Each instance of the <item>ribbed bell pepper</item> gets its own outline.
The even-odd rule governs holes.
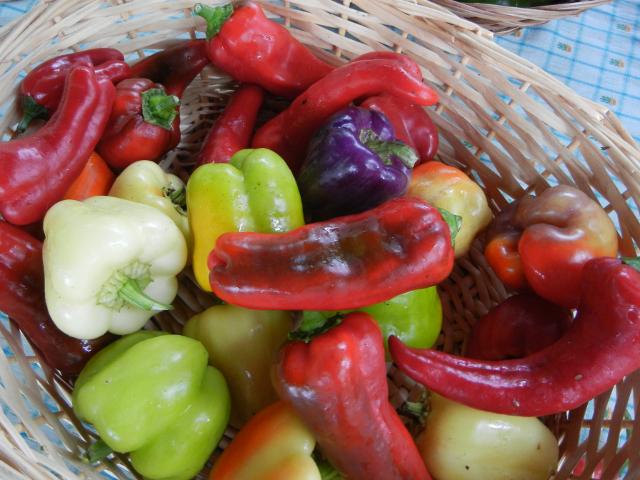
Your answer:
[[[169,309],[178,289],[176,276],[184,267],[187,256],[186,245],[183,235],[170,218],[152,207],[118,198],[101,196],[90,198],[82,202],[67,199],[51,207],[44,220],[45,237],[43,255],[45,278],[45,298],[50,315],[60,330],[73,337],[84,339],[95,339],[108,331],[119,334],[137,332],[156,311]]]
[[[283,159],[273,152],[265,149],[246,149],[236,153],[227,164],[208,164],[198,167],[190,177],[187,186],[187,199],[188,213],[194,241],[193,259],[192,263],[195,277],[202,290],[210,291],[207,258],[218,237],[225,232],[267,232],[280,233],[288,231],[304,224],[301,199],[294,177]]]
[[[102,441],[115,452],[129,452],[133,468],[147,479],[184,480],[194,477],[202,468],[223,434],[229,417],[230,401],[225,381],[219,371],[207,365],[207,352],[201,343],[189,338],[156,331],[143,331],[124,337],[95,355],[83,369],[75,385],[72,398],[74,411],[78,417],[93,424]]]
[[[256,413],[277,400],[277,396],[271,384],[270,369],[278,348],[286,341],[289,332],[293,326],[292,319],[289,312],[261,310],[251,310],[231,305],[216,305],[194,316],[186,323],[183,334],[202,342],[209,354],[209,363],[222,372],[229,385],[232,401],[231,424],[236,427],[240,427]]]
[[[239,432],[214,465],[208,480],[321,480],[321,473],[311,456],[316,443],[314,437],[290,406],[281,401],[264,409],[249,421]]]
[[[146,160],[141,160],[130,165],[117,177],[110,190],[109,195],[148,205],[162,212],[174,221],[184,236],[188,246],[192,244],[190,228],[186,211],[186,188],[181,179],[174,175],[166,172],[156,163]]]

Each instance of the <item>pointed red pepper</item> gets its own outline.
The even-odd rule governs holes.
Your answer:
[[[384,344],[381,331],[375,320],[366,313],[356,312],[343,317],[340,324],[308,340],[291,342],[282,348],[274,377],[275,386],[281,398],[291,405],[314,435],[323,454],[333,466],[348,478],[355,480],[425,480],[431,478],[412,438],[388,399]]]
[[[0,212],[4,219],[14,224],[25,225],[41,220],[48,209],[61,198],[81,172],[104,131],[113,103],[115,88],[110,80],[96,75],[91,67],[77,66],[72,68],[65,80],[65,89],[58,109],[45,126],[32,135],[0,143],[0,165],[3,173],[0,177]]]
[[[524,416],[544,416],[574,409],[617,384],[622,378],[640,368],[640,272],[617,259],[602,257],[587,261],[582,274],[580,302],[575,320],[562,337],[551,345],[537,352],[520,359],[495,361],[469,359],[434,350],[409,348],[396,337],[390,337],[389,346],[393,360],[405,374],[428,388],[450,399],[478,409],[499,413]]]

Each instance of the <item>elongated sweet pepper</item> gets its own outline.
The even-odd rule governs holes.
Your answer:
[[[187,186],[187,201],[189,220],[194,237],[193,268],[195,277],[201,288],[210,292],[207,258],[218,237],[225,232],[250,231],[279,233],[288,231],[304,224],[301,199],[294,177],[284,161],[275,153],[265,149],[246,149],[235,154],[229,164],[205,164],[196,169],[190,177]]]
[[[198,154],[196,160],[198,166],[208,163],[228,163],[233,155],[239,151],[249,147],[259,109],[262,104],[264,93],[260,87],[249,84],[241,85],[232,96],[224,110],[216,120],[208,133]]]
[[[309,141],[313,135],[329,117],[347,106],[356,99],[384,93],[392,94],[411,102],[424,106],[433,105],[438,101],[438,95],[434,90],[415,77],[413,72],[407,72],[397,60],[384,58],[351,62],[334,70],[312,85],[295,99],[289,107],[258,129],[251,144],[255,147],[269,148],[280,154],[287,162],[296,174],[308,148]]]
[[[582,192],[572,187],[562,185],[547,189],[539,196],[523,198],[517,205],[505,211],[503,218],[498,218],[494,227],[489,233],[489,241],[485,249],[485,256],[499,278],[510,286],[519,287],[527,285],[540,297],[572,309],[578,304],[582,271],[585,263],[591,259],[603,256],[616,256],[618,252],[618,240],[614,225],[602,207]]]
[[[107,335],[95,340],[80,340],[67,336],[57,328],[47,313],[44,295],[44,277],[42,259],[42,242],[17,227],[0,221],[0,311],[7,314],[40,353],[49,367],[60,372],[65,378],[73,377],[79,374],[81,369],[94,353],[115,339],[115,336]]]
[[[265,408],[249,421],[240,431],[215,463],[208,480],[321,480],[321,475],[311,455],[315,447],[316,442],[310,431],[298,417],[293,409],[284,402],[280,401]]]
[[[455,253],[457,259],[468,252],[474,239],[478,233],[488,226],[493,216],[483,189],[457,168],[433,161],[420,165],[414,169],[407,195],[417,197],[437,207],[442,208],[461,217],[461,226],[455,240]]]
[[[219,237],[209,257],[210,282],[213,292],[224,301],[249,308],[292,310],[339,310],[359,308],[386,300],[408,291],[435,285],[447,277],[453,266],[453,251],[449,227],[435,208],[418,199],[399,197],[369,211],[324,222],[313,223],[284,234],[244,233],[227,233]]]
[[[80,201],[93,196],[107,195],[116,177],[101,157],[93,151],[80,174],[74,181],[64,194],[63,199],[79,200]]]
[[[44,221],[45,237],[43,255],[45,278],[45,298],[51,318],[62,331],[71,336],[84,339],[96,338],[109,331],[120,335],[138,331],[155,312],[168,309],[177,292],[177,275],[185,265],[187,253],[184,237],[172,220],[164,214],[149,206],[114,197],[92,197],[82,202],[67,200],[58,203],[48,211]]]
[[[240,427],[259,411],[277,400],[277,396],[271,384],[270,369],[278,349],[286,340],[293,325],[289,312],[261,310],[250,310],[230,305],[216,305],[194,316],[186,323],[183,333],[202,342],[209,354],[209,363],[221,371],[228,383],[232,401],[231,424],[236,427]]]
[[[360,106],[383,113],[392,125],[397,138],[414,149],[417,153],[419,158],[418,163],[423,163],[433,159],[438,150],[439,141],[437,128],[424,108],[393,95],[383,94],[366,99]]]
[[[390,352],[398,367],[417,382],[446,397],[469,406],[498,413],[527,416],[543,416],[573,409],[611,388],[625,376],[640,368],[640,272],[617,259],[603,257],[589,260],[584,267],[581,284],[581,298],[576,318],[561,338],[546,348],[520,359],[493,361],[474,360],[428,349],[410,349],[394,336],[389,339]]]
[[[130,69],[121,52],[115,49],[107,48],[97,48],[54,57],[39,65],[28,73],[21,83],[20,92],[22,99],[23,117],[17,128],[18,132],[24,132],[32,120],[39,118],[47,119],[57,110],[63,94],[66,77],[74,66],[84,66],[92,68],[96,76],[106,78],[115,84],[130,75]]]
[[[93,424],[102,441],[115,452],[129,452],[133,468],[146,478],[155,479],[187,480],[193,477],[201,470],[223,434],[229,417],[230,401],[225,381],[219,371],[207,365],[207,352],[199,342],[186,337],[155,331],[143,331],[122,338],[95,355],[82,371],[75,385],[72,398],[74,411],[78,417]]]
[[[333,67],[319,59],[293,36],[285,27],[267,18],[259,5],[248,3],[234,11],[230,4],[215,8],[199,4],[195,6],[194,13],[204,18],[207,22],[207,37],[209,41],[209,57],[213,65],[222,70],[239,82],[256,84],[273,94],[289,98],[293,98],[331,71]]]
[[[131,164],[119,174],[109,192],[109,195],[148,205],[157,209],[172,219],[184,236],[189,250],[192,244],[191,233],[186,210],[186,187],[180,178],[166,172],[156,163],[146,160],[141,160]]]
[[[327,122],[311,139],[308,151],[297,178],[306,213],[316,220],[324,220],[338,216],[361,212],[377,206],[385,201],[405,193],[411,177],[411,169],[418,159],[414,150],[395,138],[393,128],[385,117],[378,112],[356,107],[347,107],[334,115]]]
[[[46,125],[33,134],[22,138],[0,143],[0,163],[4,172],[0,178],[0,212],[6,221],[19,225],[27,225],[41,220],[52,205],[60,200],[84,167],[104,131],[114,99],[114,88],[110,80],[97,77],[90,67],[77,66],[72,68],[66,78],[64,90],[59,108]]]
[[[412,438],[388,399],[385,359],[381,330],[367,313],[357,312],[344,317],[340,324],[310,339],[305,337],[305,332],[296,331],[305,341],[295,341],[283,346],[274,376],[274,383],[281,398],[290,404],[313,433],[323,453],[334,467],[348,478],[358,480],[431,479]]]
[[[489,360],[499,360],[511,358],[520,358],[536,352],[556,342],[570,326],[573,318],[570,310],[547,301],[531,293],[522,293],[509,298],[492,309],[474,325],[468,338],[466,356],[473,358]]]

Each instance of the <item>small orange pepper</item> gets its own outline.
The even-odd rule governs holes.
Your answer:
[[[92,196],[100,196],[107,195],[111,186],[115,179],[115,176],[106,163],[97,153],[93,152],[90,156],[79,176],[74,181],[66,192],[63,198],[81,201]]]

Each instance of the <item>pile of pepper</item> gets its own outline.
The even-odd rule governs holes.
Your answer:
[[[86,453],[90,462],[115,452],[128,453],[133,467],[148,479],[189,479],[204,467],[229,424],[241,431],[213,465],[210,479],[439,479],[547,479],[557,464],[558,442],[536,417],[572,409],[588,401],[640,367],[640,276],[635,259],[618,260],[617,232],[605,211],[586,194],[564,185],[516,201],[494,219],[482,188],[459,169],[434,161],[439,135],[426,107],[438,102],[437,92],[423,82],[421,67],[401,53],[372,52],[335,67],[323,61],[252,3],[237,8],[196,5],[193,12],[207,20],[207,39],[185,40],[129,66],[117,49],[97,49],[56,57],[31,70],[21,85],[24,117],[13,140],[0,144],[0,213],[0,309],[10,315],[51,368],[74,384],[73,407],[78,417],[92,424],[100,438]],[[442,308],[436,287],[450,275],[456,259],[467,255],[474,241],[485,246],[485,256],[498,277],[516,293],[477,322],[460,357],[433,349],[440,335]],[[156,162],[180,142],[180,96],[208,64],[224,72],[241,84],[208,132],[187,179],[166,173]],[[156,313],[170,309],[178,291],[178,275],[185,269],[217,304],[187,320],[182,336],[142,329]],[[401,417],[389,400],[388,361],[433,392],[431,401],[403,404]],[[284,97],[291,105],[260,126],[257,121],[265,96]],[[403,422],[408,414],[424,427],[416,442]],[[497,448],[506,437],[511,449]],[[48,120],[39,128],[30,122]]]

